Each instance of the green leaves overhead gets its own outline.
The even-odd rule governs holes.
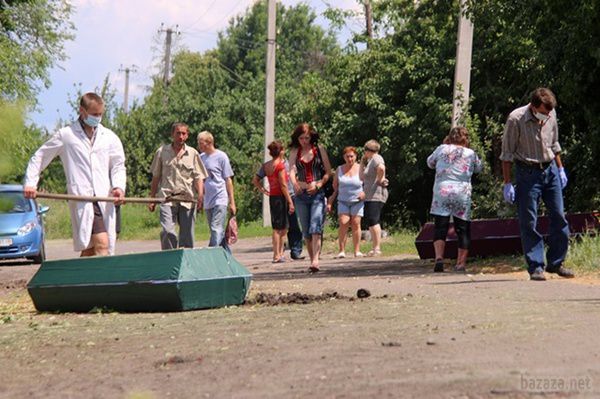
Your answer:
[[[35,97],[41,86],[49,87],[48,71],[60,61],[66,58],[63,45],[65,41],[73,38],[72,34],[73,26],[68,20],[72,10],[70,6],[65,0],[29,0],[25,1],[1,1],[0,6],[0,72],[0,98],[10,101],[20,99],[35,104]]]

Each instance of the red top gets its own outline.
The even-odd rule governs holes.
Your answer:
[[[284,182],[287,182],[287,174],[285,168],[284,162],[280,162],[275,165],[274,169],[272,174],[267,174],[265,169],[265,173],[268,179],[270,189],[268,194],[271,196],[281,196],[283,195],[280,184],[278,176],[280,171],[284,170]]]
[[[313,163],[317,156],[317,150],[315,146],[312,147],[313,158],[308,162],[303,161],[301,157],[302,155],[302,150],[300,147],[298,150],[298,154],[297,156],[303,168],[304,174],[304,182],[308,184],[313,182],[315,180],[313,174]]]

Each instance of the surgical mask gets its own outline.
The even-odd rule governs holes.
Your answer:
[[[102,117],[100,116],[97,117],[92,115],[88,115],[84,120],[84,123],[91,127],[97,127],[101,121]]]
[[[535,113],[534,111],[534,115],[539,121],[543,122],[546,122],[550,117],[550,116],[536,111]]]

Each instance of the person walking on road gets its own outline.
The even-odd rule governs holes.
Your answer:
[[[288,175],[285,166],[285,162],[283,158],[284,152],[283,144],[279,141],[273,141],[268,146],[269,153],[273,159],[264,163],[257,174],[253,178],[253,183],[256,188],[264,194],[269,196],[269,202],[272,228],[273,228],[272,240],[273,250],[273,263],[282,263],[286,261],[284,254],[284,236],[286,235],[288,227],[288,214],[295,211],[294,204],[288,190]],[[266,190],[262,184],[260,174],[264,174],[267,178],[269,183],[269,190]]]
[[[161,146],[156,152],[151,165],[152,176],[150,197],[164,198],[176,194],[188,199],[195,198],[194,190],[197,194],[198,203],[186,202],[173,202],[160,204],[160,221],[162,229],[160,234],[161,250],[174,249],[179,247],[194,248],[194,230],[196,209],[201,210],[204,193],[203,181],[206,177],[207,173],[196,149],[185,144],[189,136],[189,127],[184,123],[173,123],[171,130],[172,143]],[[155,209],[156,204],[152,203],[147,206],[152,213]],[[176,231],[177,223],[179,227],[179,235]]]
[[[365,200],[364,211],[366,223],[369,229],[372,242],[372,248],[367,254],[367,256],[377,256],[381,255],[381,227],[380,222],[381,212],[387,200],[388,196],[386,172],[385,163],[383,157],[379,154],[380,144],[375,140],[368,140],[364,146],[364,153],[360,165],[360,177],[364,184]]]
[[[204,182],[204,199],[203,204],[206,215],[210,233],[209,247],[221,246],[230,252],[229,245],[225,237],[225,225],[227,218],[227,210],[233,217],[237,212],[234,195],[233,178],[234,174],[230,162],[229,158],[226,153],[215,148],[214,136],[209,131],[204,131],[198,134],[198,146],[200,153],[200,157],[206,169],[207,176]]]
[[[544,272],[553,273],[565,278],[574,278],[574,273],[562,265],[568,252],[569,238],[569,227],[564,213],[563,190],[567,186],[568,179],[560,157],[561,149],[558,138],[558,123],[555,109],[557,104],[555,96],[550,89],[541,87],[532,92],[529,104],[516,109],[509,114],[503,134],[501,159],[504,183],[503,194],[505,201],[509,203],[516,203],[523,250],[531,280],[538,281],[547,280]],[[547,253],[544,255],[544,239],[537,229],[538,208],[540,200],[544,202],[550,221]],[[512,185],[511,175],[513,163],[516,167],[516,187]]]
[[[432,203],[430,212],[434,217],[434,223],[435,227],[434,240],[435,261],[434,272],[444,272],[444,266],[443,262],[446,238],[450,219],[452,217],[458,240],[458,253],[454,271],[465,271],[467,257],[470,245],[471,177],[473,173],[479,173],[482,168],[481,161],[475,152],[469,148],[468,130],[463,127],[454,127],[443,141],[427,159],[427,166],[436,171]]]
[[[333,187],[333,194],[328,198],[327,207],[328,212],[331,212],[334,202],[337,196],[337,210],[339,223],[338,240],[339,251],[335,258],[346,258],[345,249],[349,227],[351,227],[353,244],[353,252],[355,257],[360,257],[365,256],[360,251],[361,229],[361,219],[363,215],[364,202],[365,194],[363,190],[363,182],[360,177],[360,166],[357,162],[358,154],[355,147],[349,146],[343,149],[343,156],[345,163],[337,168],[337,172],[334,174]]]
[[[319,134],[308,124],[303,122],[295,128],[291,136],[290,153],[290,177],[295,193],[295,204],[303,234],[311,262],[309,269],[310,273],[319,271],[319,258],[321,250],[321,243],[325,213],[325,194],[323,188],[331,174],[331,168],[328,156],[324,147],[318,143]]]
[[[24,183],[24,194],[26,198],[36,198],[37,188],[41,173],[55,157],[60,156],[65,174],[68,194],[82,196],[115,197],[114,203],[106,202],[93,202],[69,201],[74,250],[81,251],[81,256],[108,255],[114,254],[116,238],[116,228],[115,205],[121,204],[125,195],[126,183],[125,157],[121,141],[115,133],[102,125],[101,121],[105,108],[103,99],[99,95],[90,92],[83,95],[80,100],[79,118],[70,125],[60,129],[36,151],[28,163]]]

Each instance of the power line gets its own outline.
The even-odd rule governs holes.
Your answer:
[[[217,1],[218,0],[213,0],[210,4],[200,16],[190,25],[185,28],[190,28],[198,23],[208,12]]]
[[[206,29],[203,31],[211,31],[214,27],[219,25],[224,19],[229,18],[231,13],[236,9],[243,0],[239,0],[226,14],[225,12],[225,16],[217,21],[217,22],[212,24]]]

